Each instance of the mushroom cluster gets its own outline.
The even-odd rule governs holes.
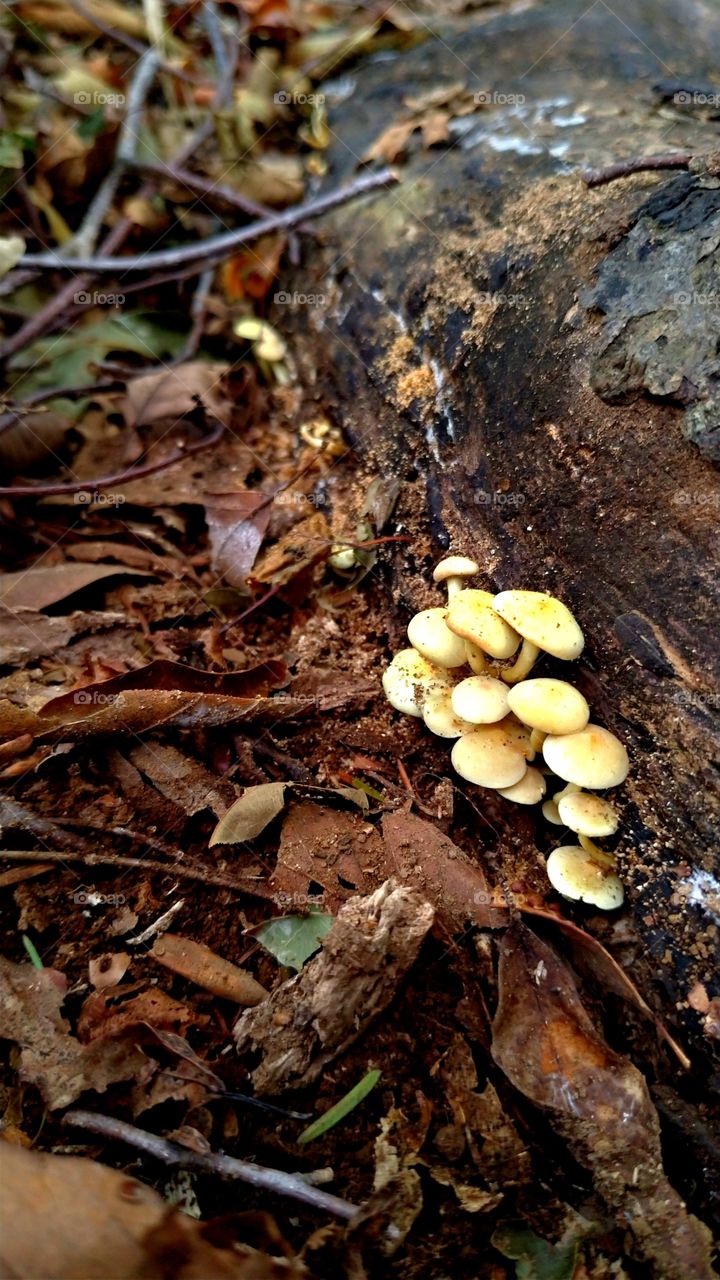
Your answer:
[[[529,678],[534,663],[543,652],[565,661],[577,659],[584,647],[583,632],[563,602],[543,591],[511,590],[496,594],[468,586],[466,580],[479,573],[479,565],[469,557],[454,555],[443,559],[434,570],[433,581],[447,585],[447,605],[424,609],[412,618],[407,629],[411,647],[397,653],[382,676],[386,698],[397,711],[420,718],[435,735],[453,740],[451,766],[465,781],[497,791],[503,798],[525,805],[541,803],[546,820],[572,830],[578,842],[554,849],[546,862],[549,881],[560,894],[610,910],[623,903],[623,889],[613,855],[598,847],[594,840],[615,834],[619,819],[611,802],[593,793],[619,785],[628,776],[629,764],[626,748],[610,731],[590,721],[590,708],[584,696],[567,681],[556,678]],[[548,777],[553,775],[564,784],[546,799]]]

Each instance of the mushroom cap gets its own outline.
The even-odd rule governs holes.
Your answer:
[[[447,625],[454,632],[495,658],[504,659],[511,657],[517,649],[520,642],[518,634],[494,610],[492,593],[474,588],[466,588],[456,593],[448,605]]]
[[[473,725],[455,714],[451,700],[452,689],[448,686],[431,690],[424,699],[422,710],[422,717],[427,728],[435,735],[446,738],[457,738],[473,729]]]
[[[452,748],[451,761],[456,772],[466,780],[477,785],[497,789],[511,787],[522,778],[527,768],[526,759],[517,748],[510,736],[499,725],[483,725],[474,729],[457,740]]]
[[[452,691],[452,706],[456,715],[473,724],[489,724],[502,720],[508,713],[508,688],[502,681],[491,676],[474,675],[461,680]]]
[[[611,868],[602,866],[579,846],[562,846],[552,851],[547,862],[547,874],[552,886],[566,898],[583,901],[605,910],[612,910],[620,906],[624,899],[623,885],[616,873]]]
[[[532,744],[530,729],[519,721],[511,712],[500,723],[500,727],[508,734],[515,746],[524,756],[527,761],[535,760],[536,751]]]
[[[465,646],[461,639],[448,628],[446,621],[447,607],[436,607],[424,610],[416,614],[410,621],[407,632],[411,645],[425,658],[443,668],[451,668],[464,665],[466,661]]]
[[[403,713],[420,718],[425,697],[431,692],[449,684],[449,678],[447,671],[430,662],[411,647],[397,653],[383,674],[382,679],[383,689],[388,700],[395,709]]]
[[[506,799],[522,804],[533,805],[541,801],[546,791],[546,781],[539,769],[529,766],[521,779],[511,787],[499,789],[499,794]]]
[[[560,826],[564,825],[558,811],[557,805],[554,799],[547,799],[542,806],[542,813],[546,820],[552,823]]]
[[[619,820],[617,812],[612,804],[602,797],[584,792],[578,791],[561,797],[557,805],[563,824],[577,833],[592,837],[600,837],[612,835],[617,831]]]
[[[587,725],[590,712],[589,706],[583,695],[565,680],[546,678],[536,678],[521,681],[511,687],[508,696],[510,709],[526,724],[547,734],[563,735],[579,731]]]
[[[547,593],[522,590],[508,590],[500,593],[493,598],[493,608],[515,631],[542,650],[564,660],[573,660],[579,656],[584,646],[584,636],[574,616],[561,601]]]
[[[459,577],[472,576],[480,572],[480,566],[469,557],[461,555],[452,555],[440,561],[435,568],[432,575],[435,582],[442,582],[452,577]]]
[[[629,771],[629,762],[626,748],[611,732],[600,726],[590,723],[584,729],[575,733],[559,736],[549,735],[543,745],[543,755],[549,767],[562,779],[593,790],[602,790],[623,783]]]

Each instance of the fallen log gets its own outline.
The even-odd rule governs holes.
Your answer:
[[[402,163],[402,184],[322,219],[324,245],[307,247],[294,298],[275,318],[291,336],[308,399],[339,422],[372,474],[394,474],[404,481],[396,516],[414,543],[395,546],[388,617],[435,601],[427,584],[433,558],[447,546],[475,556],[491,589],[520,587],[557,592],[579,617],[589,641],[578,680],[598,719],[627,742],[633,769],[622,795],[621,868],[649,974],[691,1049],[716,1054],[720,1022],[706,1003],[718,995],[720,654],[717,616],[720,428],[720,264],[720,186],[712,163],[690,161],[688,173],[638,172],[590,190],[580,172],[640,155],[710,156],[719,144],[712,77],[720,54],[720,13],[690,1],[627,0],[620,17],[606,6],[559,0],[539,8],[494,16],[407,51],[363,63],[351,95],[336,103],[327,85],[332,133],[328,182],[345,181],[369,152]],[[420,127],[429,110],[446,114],[439,145],[425,147]],[[388,126],[406,121],[405,144],[396,158]]]

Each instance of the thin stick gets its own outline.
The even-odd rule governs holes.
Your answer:
[[[166,469],[189,457],[218,443],[225,430],[224,424],[217,419],[214,429],[203,438],[178,450],[168,458],[160,462],[148,463],[126,469],[106,476],[71,482],[25,486],[10,486],[0,487],[0,496],[15,498],[32,498],[91,491],[131,482]]]
[[[399,175],[391,169],[384,169],[376,173],[364,175],[343,187],[280,212],[269,215],[241,228],[236,228],[205,241],[166,250],[125,257],[99,255],[68,259],[54,252],[23,256],[20,265],[76,271],[105,272],[121,272],[165,270],[195,262],[198,275],[208,264],[222,261],[241,245],[274,231],[290,229],[307,219],[316,217],[359,196],[366,194],[380,187],[392,185],[399,181]]]
[[[149,174],[167,178],[188,189],[197,192],[208,204],[217,201],[258,217],[265,216],[270,212],[267,207],[243,195],[228,185],[214,182],[185,168],[160,160],[135,159],[133,167]]]
[[[347,1201],[315,1188],[298,1176],[215,1153],[203,1154],[178,1145],[119,1120],[80,1109],[69,1111],[63,1118],[63,1123],[98,1135],[112,1141],[124,1142],[145,1154],[172,1166],[186,1167],[227,1180],[239,1180],[271,1193],[290,1198],[349,1222],[358,1213],[358,1207]]]
[[[606,167],[584,170],[581,175],[582,179],[589,188],[604,185],[622,177],[645,171],[680,169],[687,170],[693,157],[691,153],[667,153],[654,156],[643,157],[617,162]]]
[[[79,864],[90,867],[101,866],[131,868],[137,870],[147,870],[255,896],[265,897],[264,893],[254,895],[252,885],[237,881],[231,877],[180,863],[165,863],[157,859],[135,858],[123,855],[76,851],[70,848],[61,852],[53,850],[0,850],[0,859],[4,858],[14,862],[65,864]]]
[[[138,139],[135,119],[142,111],[156,73],[160,59],[155,49],[148,49],[139,59],[128,90],[126,111],[120,131],[113,161],[110,168],[90,204],[80,226],[71,239],[69,250],[81,256],[91,254],[109,209],[113,202],[126,168],[134,159]]]
[[[88,21],[93,27],[116,43],[123,45],[135,53],[138,57],[149,51],[149,47],[133,37],[107,24],[92,11],[80,0],[68,0],[70,7]],[[181,81],[197,86],[206,83],[196,77],[169,62],[160,61],[159,66],[163,72]]]

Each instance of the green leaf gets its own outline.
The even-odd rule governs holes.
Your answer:
[[[28,375],[13,382],[13,392],[19,398],[26,398],[30,393],[49,387],[80,387],[98,380],[93,365],[105,360],[114,352],[133,352],[153,362],[178,354],[184,340],[182,332],[165,328],[143,312],[121,312],[97,319],[97,309],[93,306],[94,322],[77,324],[62,336],[40,339],[18,353],[9,364],[11,368],[28,371]],[[120,296],[95,290],[95,294],[79,291],[77,307],[87,306],[86,298]]]
[[[13,169],[22,169],[24,161],[24,151],[32,147],[32,139],[24,135],[9,131],[0,131],[0,168]]]
[[[28,935],[23,934],[22,937],[23,946],[34,968],[41,970],[44,968],[42,960],[34,944]]]
[[[87,115],[82,117],[77,124],[75,131],[78,138],[84,142],[92,142],[103,130],[105,126],[105,116],[103,107],[99,107]]]
[[[333,916],[310,910],[306,915],[291,915],[272,918],[254,927],[250,932],[275,958],[281,964],[299,971],[310,956],[319,949],[322,940],[330,930],[334,921]]]
[[[577,1260],[577,1240],[565,1245],[554,1245],[535,1235],[524,1222],[509,1222],[499,1226],[490,1238],[495,1248],[506,1257],[517,1262],[516,1273],[517,1280],[572,1280]]]
[[[373,1069],[337,1103],[304,1130],[298,1139],[298,1145],[305,1145],[321,1136],[343,1119],[365,1099],[379,1081],[381,1074],[380,1070]]]

